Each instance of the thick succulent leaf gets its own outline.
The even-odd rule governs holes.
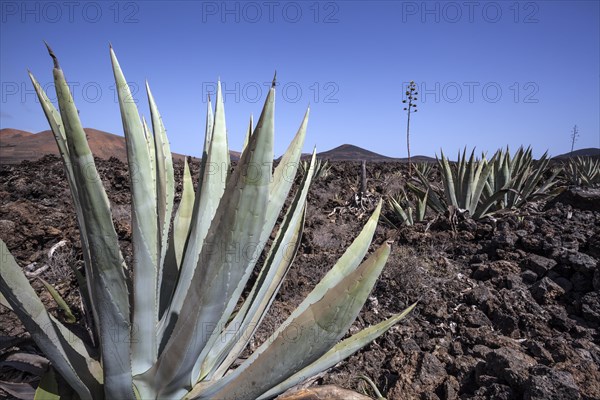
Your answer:
[[[496,192],[491,196],[486,199],[481,203],[480,203],[475,212],[472,216],[473,219],[479,219],[487,215],[492,208],[494,204],[500,200],[509,190],[508,189],[504,189]]]
[[[182,262],[176,287],[170,304],[162,318],[159,327],[159,332],[161,343],[161,349],[166,343],[178,318],[198,264],[200,255],[208,232],[224,192],[227,180],[226,179],[229,168],[230,159],[227,141],[224,107],[220,81],[218,82],[214,120],[210,112],[207,117],[207,129],[212,127],[212,132],[206,134],[210,139],[208,143],[208,154],[203,157],[203,164],[201,180],[198,192],[196,196],[190,228],[190,232]]]
[[[207,102],[207,115],[205,123],[205,134],[203,150],[203,154],[202,158],[205,159],[209,152],[212,140],[213,129],[214,125],[214,115],[212,110],[212,106],[211,102],[210,95],[208,95]],[[217,92],[220,97],[220,82],[219,80]]]
[[[18,351],[12,351],[7,353],[3,353],[0,363],[0,371],[6,367],[13,368],[17,370],[26,372],[33,375],[40,376],[48,369],[49,363],[48,359],[40,355]]]
[[[407,181],[406,187],[412,192],[417,195],[418,198],[424,198],[427,192],[427,203],[435,212],[439,213],[443,213],[448,208],[444,201],[437,193],[436,189],[420,171],[416,170],[419,179],[424,186],[425,190]]]
[[[131,349],[131,367],[134,375],[149,369],[156,362],[157,353],[156,326],[158,319],[157,281],[158,269],[158,246],[159,234],[157,226],[156,193],[154,189],[149,150],[140,117],[132,95],[114,52],[111,46],[110,53],[118,96],[126,143],[128,164],[130,173],[132,205],[131,210],[132,217],[133,275],[133,319]],[[157,148],[156,153],[157,160],[162,159],[161,148]],[[155,126],[154,138],[161,137],[160,130]],[[160,118],[153,112],[152,121]],[[161,182],[157,179],[156,186],[160,186]]]
[[[147,146],[149,155],[151,171],[152,181],[153,186],[154,184],[154,191],[156,191],[156,158],[154,141],[154,137],[147,124],[146,119],[142,116],[142,124]]]
[[[423,221],[425,217],[426,209],[428,200],[429,190],[427,190],[423,196],[423,197],[417,199],[417,217],[419,221]]]
[[[330,288],[336,285],[348,275],[357,268],[367,252],[372,240],[378,221],[382,206],[382,201],[380,200],[379,204],[363,228],[361,232],[336,263],[301,303],[291,314],[287,321],[288,323],[294,318],[305,310],[312,304],[321,299]]]
[[[0,239],[0,268],[3,272],[0,276],[0,290],[8,302],[36,343],[64,378],[79,395],[83,399],[90,399],[94,396],[102,393],[98,382],[94,380],[85,363],[75,356],[75,352],[65,347],[67,340],[56,328],[56,326],[19,266],[9,252],[4,242]]]
[[[42,278],[38,278],[41,282],[46,288],[54,300],[57,304],[63,311],[65,315],[65,319],[67,323],[75,323],[76,319],[67,303],[65,301],[57,290],[49,283]]]
[[[187,157],[184,162],[183,187],[181,199],[173,221],[173,228],[170,233],[170,238],[168,242],[168,248],[165,260],[163,266],[163,276],[161,282],[160,305],[159,317],[162,317],[171,299],[178,278],[179,270],[182,260],[192,218],[195,199],[195,195]]]
[[[441,151],[441,160],[438,160],[439,165],[442,173],[444,188],[446,195],[446,197],[450,202],[452,206],[459,207],[456,196],[455,184],[451,167],[447,159]]]
[[[109,398],[127,398],[133,395],[128,339],[129,335],[129,301],[122,259],[119,249],[118,239],[113,225],[107,197],[100,178],[74,103],[63,73],[51,51],[55,64],[53,72],[61,116],[63,122],[77,186],[79,198],[83,212],[90,255],[90,259],[94,261],[93,266],[87,279],[91,281],[91,297],[97,301],[96,308],[98,315],[98,326],[103,363],[105,396]]]
[[[32,384],[24,382],[12,382],[0,380],[0,389],[4,392],[8,393],[13,399],[28,400],[35,396],[35,390]]]
[[[493,170],[493,158],[490,163],[485,162],[485,160],[480,161],[478,166],[476,175],[475,175],[473,184],[475,185],[473,191],[472,196],[472,200],[473,204],[470,211],[472,215],[476,214],[479,207],[480,207],[482,194],[486,183],[489,176]]]
[[[164,382],[160,396],[174,396],[183,395],[182,389],[191,386],[193,377],[198,376],[192,370],[208,340],[217,326],[223,326],[235,306],[262,248],[258,241],[265,218],[265,211],[268,199],[273,155],[274,115],[274,88],[269,93],[255,132],[243,157],[228,182],[223,199],[220,203],[206,238],[207,245],[203,247],[181,310],[181,314],[160,357],[155,379],[159,382]],[[219,122],[216,116],[214,133]]]
[[[301,153],[304,143],[310,110],[308,108],[294,138],[275,169],[270,187],[269,200],[265,224],[262,231],[260,239],[260,243],[266,243],[281,212],[283,206],[294,181],[300,162]]]
[[[475,160],[474,152],[475,150],[473,149],[468,162],[466,164],[462,164],[460,169],[461,177],[460,179],[461,183],[460,191],[456,194],[459,196],[458,203],[461,207],[461,208],[469,210],[472,214],[477,204],[477,199],[473,199],[473,185],[476,178],[476,169],[482,164]]]
[[[312,304],[296,317],[284,324],[284,328],[270,337],[259,349],[234,371],[200,393],[192,392],[190,397],[201,399],[254,399],[317,360],[333,347],[346,332],[357,316],[373,287],[390,253],[390,244],[386,242],[363,263],[334,286],[330,287],[321,299]]]
[[[58,111],[51,102],[41,86],[31,72],[28,72],[43,110],[48,121],[61,155],[70,189],[72,199],[76,213],[78,223],[83,256],[86,270],[89,275],[92,276],[92,269],[88,241],[82,207],[79,198],[78,190],[73,169],[73,163],[69,151],[68,144],[61,117]],[[94,325],[89,319],[90,327],[97,324],[97,313],[92,299],[89,295],[90,287],[91,282],[84,285],[79,284],[87,316],[93,316]],[[94,336],[96,336],[96,331],[94,330]]]
[[[156,207],[158,219],[158,231],[160,248],[159,252],[158,271],[158,287],[161,286],[163,272],[162,268],[168,247],[168,242],[170,224],[174,198],[174,173],[172,156],[164,125],[148,83],[146,81],[146,87],[151,114],[154,137],[154,144],[156,159]]]
[[[399,203],[392,197],[391,196],[389,202],[395,212],[401,219],[403,224],[411,225],[409,221],[409,217],[405,211]]]
[[[252,134],[254,125],[253,122],[253,117],[251,114],[249,125],[242,148],[241,154],[243,154],[245,150],[246,149]]]
[[[67,177],[70,182],[74,179],[72,170],[72,166],[70,161],[68,145],[62,124],[61,118],[58,112],[47,96],[45,92],[39,83],[29,70],[29,75],[43,110],[49,123],[59,150],[60,155],[64,162],[65,168],[67,172]]]
[[[44,374],[41,379],[37,389],[35,390],[34,400],[59,400],[61,399],[58,386],[53,368],[49,368]]]
[[[414,303],[403,311],[377,324],[362,330],[337,344],[330,350],[317,360],[274,387],[259,397],[258,400],[272,398],[292,387],[297,385],[309,378],[318,374],[334,366],[354,353],[378,338],[386,332],[397,323],[408,315],[413,310],[417,303]]]
[[[183,187],[181,199],[174,221],[174,236],[173,241],[175,244],[175,252],[178,267],[181,263],[186,239],[188,234],[192,216],[195,198],[195,194],[189,166],[186,157],[184,164],[183,183]]]
[[[304,176],[299,188],[282,222],[257,279],[244,303],[224,330],[206,347],[208,351],[200,373],[200,378],[216,379],[221,377],[244,349],[263,319],[294,259],[297,250],[300,244],[300,239],[304,221],[306,199],[314,174],[309,173]],[[316,149],[312,156],[309,170],[314,172],[316,157]],[[215,372],[211,373],[214,367],[219,367]]]

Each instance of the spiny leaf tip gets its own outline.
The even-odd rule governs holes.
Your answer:
[[[45,40],[44,43],[47,49],[50,56],[52,57],[54,65],[54,68],[59,69],[60,69],[57,58],[49,45]]]

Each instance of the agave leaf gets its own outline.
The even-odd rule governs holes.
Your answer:
[[[58,111],[51,102],[41,86],[31,72],[28,72],[37,94],[39,100],[51,128],[60,153],[63,160],[63,164],[69,185],[72,199],[76,213],[82,246],[82,251],[86,270],[88,274],[92,275],[92,271],[88,239],[86,231],[86,225],[81,204],[79,197],[75,174],[73,170],[73,161],[70,154],[68,144],[61,117]],[[80,289],[86,310],[86,315],[92,315],[95,325],[98,325],[97,314],[93,300],[89,295],[91,282],[84,285],[80,285]],[[89,325],[93,330],[93,324]],[[94,336],[97,336],[94,329]]]
[[[413,310],[417,303],[414,303],[400,313],[396,314],[385,320],[377,324],[364,329],[337,344],[330,350],[317,360],[308,366],[299,371],[281,383],[272,388],[257,399],[258,400],[272,398],[307,379],[320,373],[334,366],[354,353],[375,340],[386,332],[397,323],[408,315]]]
[[[37,388],[34,396],[34,400],[60,400],[61,398],[59,392],[58,386],[53,368],[49,368],[43,375]]]
[[[475,180],[475,187],[472,195],[473,199],[474,206],[472,206],[473,212],[471,215],[477,214],[477,209],[481,203],[481,197],[486,183],[489,176],[492,172],[493,168],[493,159],[489,163],[483,159],[482,159],[478,166],[476,174],[474,178]]]
[[[260,242],[265,244],[271,233],[291,188],[299,166],[301,154],[304,143],[310,110],[311,109],[307,109],[301,124],[294,138],[275,169],[269,191],[269,200],[265,224],[261,233]]]
[[[71,323],[71,324],[76,322],[76,319],[67,303],[65,301],[57,290],[53,286],[43,279],[38,277],[38,278],[46,288],[54,300],[57,304],[63,311],[65,315],[66,322]]]
[[[189,236],[183,258],[176,287],[169,305],[161,320],[159,327],[159,332],[161,343],[161,350],[168,340],[180,313],[200,259],[200,255],[209,230],[226,187],[230,158],[228,149],[223,100],[220,81],[218,82],[214,120],[210,111],[207,116],[207,129],[212,127],[212,132],[205,135],[211,139],[208,143],[208,154],[204,156],[198,193],[195,197],[195,201],[190,228]]]
[[[253,130],[253,117],[251,114],[250,119],[248,130],[243,144],[241,153],[243,154],[248,144],[252,134]]]
[[[216,328],[227,322],[248,279],[264,243],[257,242],[265,220],[265,214],[268,198],[273,156],[274,104],[274,87],[269,93],[262,113],[248,148],[227,184],[224,196],[218,207],[214,220],[206,236],[206,245],[202,247],[198,266],[195,270],[181,309],[181,316],[176,322],[169,340],[160,356],[156,374],[157,382],[164,382],[159,394],[163,396],[182,396],[181,388],[191,385],[197,374],[192,371],[204,347]],[[219,122],[216,115],[215,132]]]
[[[156,190],[156,175],[157,177],[156,168],[156,158],[154,142],[154,137],[147,124],[146,119],[142,116],[142,124],[149,156],[150,162],[152,181],[151,179],[155,192]]]
[[[0,291],[0,304],[12,311],[14,311],[12,308],[12,307],[4,295]]]
[[[487,215],[489,211],[495,203],[505,195],[510,189],[504,189],[496,192],[491,196],[489,197],[478,206],[475,212],[472,216],[473,219],[479,219]]]
[[[170,300],[177,281],[180,266],[182,262],[186,241],[187,240],[194,207],[195,195],[187,157],[184,162],[183,187],[181,200],[173,221],[173,229],[170,233],[170,239],[168,242],[168,249],[163,267],[163,277],[161,287],[161,302],[160,314],[161,318]]]
[[[164,125],[148,83],[146,83],[147,94],[151,113],[154,136],[154,140],[156,159],[156,190],[158,225],[159,244],[160,244],[158,267],[158,288],[161,286],[163,272],[162,268],[167,250],[170,224],[174,198],[174,173],[172,156]]]
[[[217,379],[224,375],[227,370],[243,350],[263,319],[292,263],[299,245],[304,220],[306,197],[314,174],[305,174],[298,190],[284,218],[257,279],[247,299],[227,327],[207,347],[209,351],[203,363],[200,378],[207,374],[209,379]],[[316,148],[312,154],[310,168],[314,168],[316,157]],[[209,372],[215,367],[219,367],[214,374]]]
[[[435,212],[439,213],[443,213],[447,208],[447,206],[437,193],[436,190],[426,177],[420,173],[420,171],[416,170],[419,179],[423,185],[427,189],[424,190],[413,184],[408,181],[406,185],[408,189],[414,193],[420,198],[424,198],[426,193],[428,193],[427,198],[427,203]]]
[[[86,365],[66,347],[67,341],[56,328],[55,321],[53,321],[22,271],[8,250],[5,243],[0,239],[0,265],[2,272],[0,276],[0,290],[8,302],[36,343],[52,362],[54,366],[64,378],[77,392],[82,399],[91,399],[95,395],[101,395],[102,391],[89,372]]]
[[[475,150],[473,149],[467,164],[463,163],[460,168],[462,175],[460,179],[461,185],[460,191],[457,193],[460,198],[458,200],[460,208],[468,210],[472,214],[478,202],[472,197],[473,193],[473,189],[472,186],[475,180],[476,168],[474,167],[479,167],[481,163],[475,160],[474,152]],[[463,155],[465,155],[466,149]]]
[[[441,151],[441,160],[442,161],[438,160],[443,177],[444,189],[446,194],[446,198],[450,201],[451,205],[459,208],[456,196],[456,192],[454,183],[453,174],[452,170],[448,161]]]
[[[401,218],[402,222],[403,223],[407,225],[411,225],[409,216],[407,213],[397,201],[392,197],[391,196],[389,202],[393,209],[396,213]]]
[[[74,103],[63,73],[52,51],[48,49],[55,65],[53,72],[58,101],[78,190],[78,195],[84,215],[86,232],[90,254],[90,259],[94,261],[94,268],[90,269],[88,278],[92,283],[92,298],[97,300],[98,325],[100,341],[102,351],[105,395],[109,398],[130,398],[133,394],[128,340],[129,334],[129,299],[123,267],[123,260],[120,254],[118,240],[112,221],[112,217],[108,204],[108,200],[100,178]]]
[[[0,380],[0,388],[4,392],[8,393],[11,397],[9,398],[16,399],[28,400],[35,396],[35,390],[32,384],[24,382],[11,382]]]
[[[417,208],[417,217],[419,221],[423,221],[425,217],[426,209],[428,200],[429,190],[427,190],[423,196],[424,197],[422,197],[418,199]]]
[[[49,99],[39,83],[30,71],[28,73],[47,119],[49,122],[62,159],[67,173],[67,177],[71,183],[74,179],[72,168],[67,141],[62,124],[60,115]]]
[[[342,279],[336,285],[329,288],[321,299],[310,305],[298,315],[285,323],[284,328],[273,334],[259,349],[234,371],[201,393],[191,392],[191,398],[206,399],[218,398],[223,399],[254,399],[315,361],[332,348],[345,333],[355,319],[372,289],[390,253],[390,244],[386,242],[361,265]]]
[[[0,369],[4,369],[4,367],[8,367],[23,371],[36,376],[42,376],[49,366],[49,360],[41,355],[18,351],[11,351],[3,354],[2,359],[0,362]]]
[[[131,181],[132,215],[133,275],[133,325],[131,347],[131,368],[133,373],[137,374],[147,370],[153,365],[157,357],[157,342],[155,332],[158,316],[157,286],[158,264],[158,246],[159,234],[157,225],[156,193],[154,189],[150,154],[143,128],[135,102],[112,47],[110,52],[126,141],[127,155]],[[155,126],[154,140],[160,140],[161,134]],[[156,157],[160,161],[162,149],[159,145],[156,149]],[[153,121],[160,118],[154,112],[152,116]],[[161,186],[160,177],[156,182],[156,187]]]

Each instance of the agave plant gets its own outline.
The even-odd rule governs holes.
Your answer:
[[[233,366],[266,314],[298,250],[306,209],[306,198],[313,174],[304,174],[261,265],[256,265],[281,211],[296,174],[307,127],[308,111],[280,164],[272,171],[273,151],[275,85],[270,89],[257,125],[253,129],[236,168],[230,173],[223,98],[218,83],[214,114],[209,100],[203,154],[197,194],[186,162],[184,169],[182,198],[171,225],[174,187],[173,163],[164,125],[150,88],[146,85],[151,114],[152,130],[142,121],[112,47],[109,51],[118,92],[131,178],[133,262],[127,266],[119,249],[119,241],[113,225],[109,203],[62,70],[52,51],[54,79],[60,112],[54,107],[31,72],[30,76],[62,156],[80,231],[86,275],[80,285],[85,310],[91,315],[91,337],[80,337],[46,310],[5,245],[0,240],[2,302],[13,309],[53,366],[42,379],[38,391],[50,395],[56,387],[54,375],[56,371],[80,399],[117,399],[138,398],[251,399],[272,397],[309,377],[331,367],[385,332],[404,317],[415,305],[338,343],[358,314],[390,254],[390,242],[385,242],[363,262],[376,227],[381,207],[380,203],[359,235],[335,265],[290,316],[249,358]],[[255,284],[246,286],[254,268],[259,272]],[[310,168],[316,166],[313,152]]]
[[[564,172],[563,177],[564,181],[569,184],[575,186],[592,187],[600,184],[600,159],[589,157],[574,157],[576,158],[571,158],[565,163],[563,168]]]
[[[561,169],[550,170],[548,157],[546,153],[538,160],[533,160],[531,148],[524,149],[521,147],[512,158],[509,151],[498,150],[489,161],[484,154],[477,160],[473,150],[467,160],[466,149],[458,154],[458,161],[452,165],[442,152],[438,163],[442,174],[443,192],[417,169],[417,174],[422,187],[410,183],[406,186],[421,199],[428,193],[427,203],[435,212],[442,213],[451,205],[461,211],[468,211],[471,218],[478,219],[495,212],[506,209],[518,208],[533,200],[546,200],[558,194],[562,188],[552,188],[558,183],[557,176]]]
[[[313,174],[313,179],[327,178],[331,175],[331,171],[332,167],[328,160],[317,159],[313,170],[312,168]],[[310,163],[306,160],[304,160],[301,165],[302,171],[304,175],[307,171],[311,171],[310,167],[311,167]]]
[[[426,162],[422,162],[414,165],[415,169],[418,173],[418,174],[423,176],[428,179],[429,179],[433,172],[434,172],[433,163]]]
[[[477,219],[487,214],[496,198],[492,198],[482,202],[482,196],[488,177],[493,170],[483,154],[481,159],[475,159],[474,149],[467,161],[466,156],[466,149],[461,153],[459,150],[457,163],[451,164],[442,151],[438,164],[442,174],[443,192],[433,183],[417,168],[416,173],[424,189],[410,183],[406,186],[421,199],[426,198],[429,206],[438,213],[443,213],[450,205],[463,212],[468,212],[471,217]]]
[[[547,151],[537,160],[533,160],[532,149],[520,147],[512,158],[508,147],[505,152],[501,148],[495,153],[492,161],[493,169],[489,176],[483,195],[484,201],[490,198],[497,199],[490,209],[495,211],[505,209],[518,208],[530,201],[551,198],[559,192],[551,189],[558,183],[557,176],[561,169],[556,169],[551,172],[549,177],[544,176],[550,171]]]
[[[427,204],[427,200],[429,192],[425,191],[421,197],[417,194],[414,208],[406,191],[402,189],[401,193],[395,196],[391,196],[388,202],[395,215],[404,225],[411,226],[415,224],[415,222],[419,222],[424,221]]]

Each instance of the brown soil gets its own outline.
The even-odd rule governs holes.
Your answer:
[[[384,336],[318,378],[316,384],[333,384],[358,391],[363,385],[360,375],[369,376],[387,399],[600,399],[600,268],[600,212],[579,208],[567,195],[550,205],[532,205],[525,210],[475,222],[455,215],[440,216],[432,223],[397,229],[381,221],[371,249],[389,238],[396,242],[381,278],[350,332],[378,322],[418,300],[417,310]],[[59,287],[77,316],[81,316],[75,280],[64,263],[82,264],[78,231],[60,159],[48,155],[37,161],[0,166],[0,236],[20,264],[29,271],[50,263],[42,277]],[[356,162],[334,162],[331,176],[317,180],[310,190],[305,230],[300,251],[261,330],[250,346],[251,351],[283,320],[333,264],[358,233],[375,205],[375,201],[365,201],[365,209],[353,205],[360,165]],[[125,254],[130,254],[129,188],[127,168],[119,159],[96,160],[110,199],[116,228]],[[397,191],[404,185],[406,169],[401,163],[367,164],[370,197],[374,200]],[[0,336],[28,338],[17,318],[8,310],[0,306]],[[37,280],[31,282],[52,312],[63,318]],[[62,239],[68,242],[49,263],[48,250]],[[0,380],[26,379],[7,369],[1,369]],[[176,162],[177,181],[181,180],[182,164]],[[383,213],[395,223],[387,206]],[[27,340],[19,346],[34,348]]]

